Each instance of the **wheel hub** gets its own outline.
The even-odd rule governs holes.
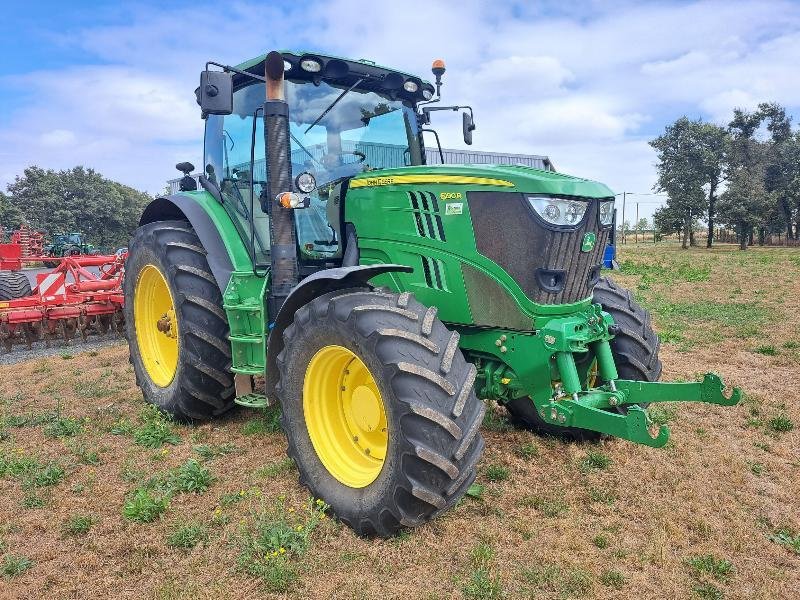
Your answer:
[[[172,324],[175,317],[175,313],[173,309],[170,309],[161,316],[156,325],[157,329],[168,337],[175,338],[175,333],[173,330]]]
[[[380,392],[370,371],[359,357],[347,348],[333,345],[321,348],[309,362],[304,379],[303,402],[304,417],[311,442],[320,460],[333,477],[347,486],[357,488],[366,487],[378,477],[385,461],[388,445],[388,432],[386,412]]]
[[[167,387],[173,380],[177,371],[179,350],[178,343],[178,321],[171,292],[166,279],[159,268],[152,264],[147,264],[139,272],[135,286],[133,307],[136,336],[143,365],[153,383],[160,387]]]

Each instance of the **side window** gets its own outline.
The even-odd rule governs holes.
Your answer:
[[[298,244],[300,248],[302,258],[309,260],[323,260],[341,257],[341,244],[339,228],[339,194],[341,187],[341,183],[322,186],[311,194],[311,203],[309,208],[295,211],[295,222]]]
[[[264,134],[262,114],[255,111],[263,104],[264,85],[251,85],[234,92],[234,113],[223,117],[210,114],[207,120],[205,134],[205,167],[220,189],[225,206],[244,241],[254,249],[256,262],[262,264],[269,262],[269,218],[261,208],[261,194],[266,186]],[[251,147],[255,150],[251,173]],[[256,144],[252,144],[254,125]]]

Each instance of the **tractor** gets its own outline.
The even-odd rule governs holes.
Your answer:
[[[84,235],[80,233],[68,233],[54,236],[52,243],[44,246],[43,253],[45,256],[61,258],[67,256],[98,255],[99,251],[91,244],[87,242]],[[45,266],[51,268],[58,265],[60,261],[44,261]]]
[[[473,484],[484,443],[480,430],[488,401],[502,404],[519,425],[580,441],[610,435],[653,447],[663,447],[670,433],[648,417],[647,404],[685,400],[732,406],[740,400],[740,389],[726,391],[720,378],[711,372],[698,382],[660,382],[659,341],[648,314],[627,291],[602,275],[601,266],[614,215],[614,194],[605,184],[524,166],[425,164],[424,133],[440,144],[430,121],[435,111],[461,112],[465,144],[476,129],[472,107],[440,104],[445,63],[433,62],[433,82],[365,60],[351,60],[310,52],[274,51],[235,66],[207,62],[195,94],[205,126],[202,174],[195,180],[190,162],[176,165],[184,175],[178,193],[155,199],[144,211],[129,246],[124,285],[126,326],[132,364],[144,399],[183,421],[217,418],[239,405],[260,409],[279,402],[288,449],[304,485],[359,535],[386,536],[426,522],[454,505]]]

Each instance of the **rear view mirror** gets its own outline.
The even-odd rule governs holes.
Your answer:
[[[211,114],[220,115],[230,115],[233,111],[233,89],[232,74],[220,71],[210,71],[206,70],[201,73],[200,82],[200,86],[196,92],[197,96],[197,100],[201,108],[203,116]]]
[[[464,142],[468,145],[472,145],[472,132],[476,127],[473,119],[471,115],[467,112],[462,112],[462,122],[463,136]]]

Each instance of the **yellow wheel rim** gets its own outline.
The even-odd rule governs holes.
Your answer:
[[[379,390],[371,373],[361,359],[348,349],[337,345],[330,345],[320,349],[311,360],[306,370],[303,391],[303,409],[306,426],[313,446],[322,463],[332,476],[344,485],[354,488],[365,488],[378,477],[384,464],[388,445],[388,432],[385,407]]]
[[[148,264],[140,272],[136,283],[134,297],[134,320],[139,352],[144,366],[153,383],[160,387],[167,387],[173,380],[177,370],[178,358],[178,324],[173,299],[166,280],[160,270],[152,264]]]

